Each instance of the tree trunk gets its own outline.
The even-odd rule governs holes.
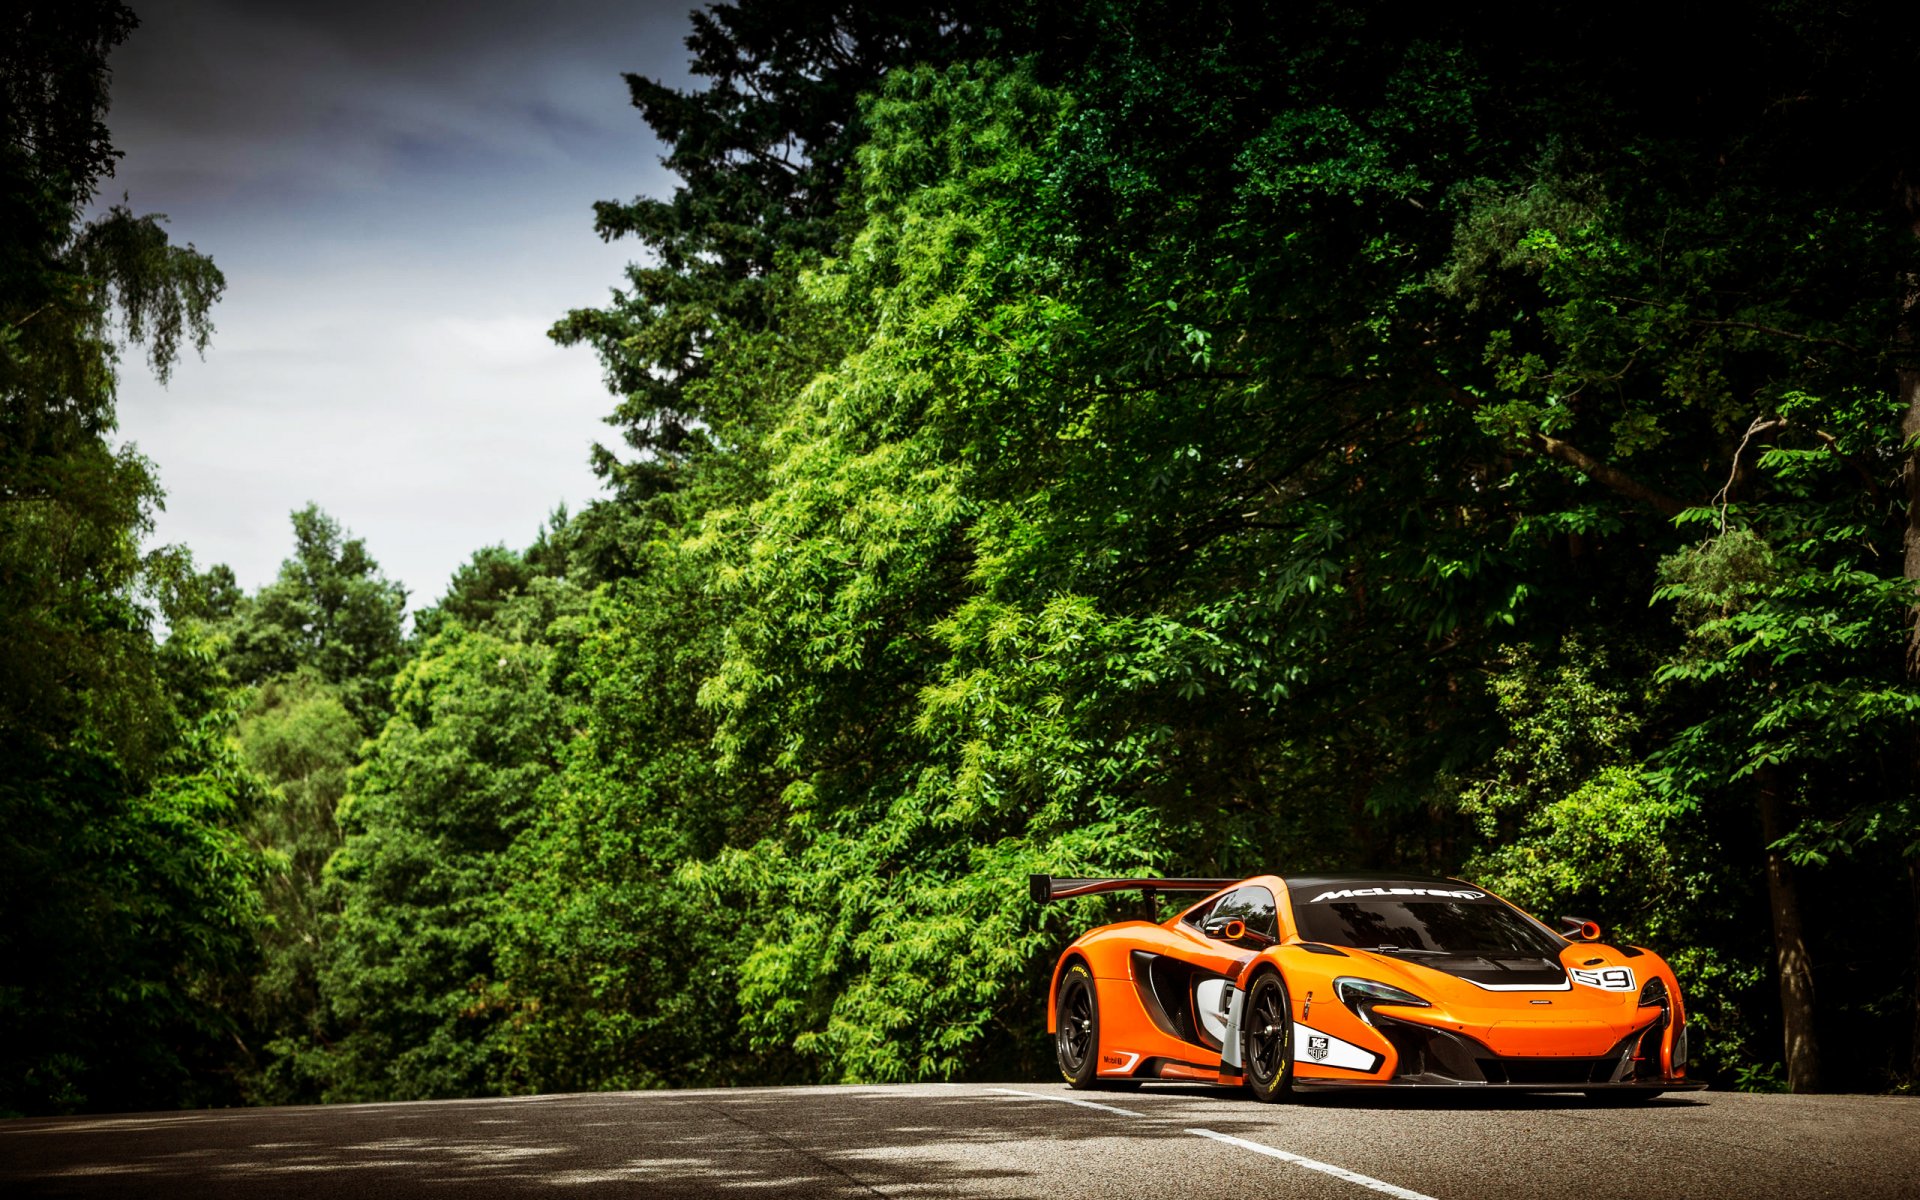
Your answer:
[[[1806,946],[1792,864],[1775,844],[1785,833],[1785,802],[1777,769],[1768,767],[1759,774],[1759,804],[1763,836],[1765,840],[1768,892],[1777,962],[1784,1033],[1784,1050],[1789,1089],[1799,1094],[1819,1090],[1819,1053],[1814,1028],[1814,988],[1810,958]]]
[[[1901,435],[1908,454],[1904,474],[1908,501],[1904,539],[1903,577],[1916,588],[1914,606],[1910,607],[1905,652],[1905,675],[1909,687],[1920,687],[1920,274],[1909,273],[1903,280],[1901,309],[1894,334],[1895,395],[1902,405]],[[1910,1056],[1911,1080],[1920,1084],[1920,856],[1909,862],[1914,906],[1913,991],[1914,1027]],[[1920,181],[1908,176],[1901,181],[1901,191],[1913,236],[1920,240]],[[1915,731],[1910,751],[1910,792],[1920,791],[1920,730]]]
[[[1920,368],[1920,283],[1920,276],[1910,273],[1902,281],[1901,309],[1894,334],[1895,393],[1903,408],[1900,431],[1906,454],[1904,482],[1908,502],[1903,542],[1905,579],[1911,584],[1920,585],[1920,440]],[[1910,609],[1906,645],[1906,674],[1909,682],[1920,682],[1920,592]],[[1920,239],[1920,185],[1908,185],[1904,191],[1908,211],[1913,219],[1912,232]]]
[[[1909,1083],[1920,1087],[1920,856],[1914,856],[1908,862],[1913,902],[1913,941],[1916,976],[1913,1016],[1912,1044]]]

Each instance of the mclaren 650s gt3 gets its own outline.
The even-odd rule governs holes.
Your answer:
[[[1374,873],[1210,879],[1104,879],[1031,876],[1032,898],[1039,903],[1120,891],[1144,891],[1150,917],[1094,928],[1068,945],[1054,972],[1048,1018],[1061,1072],[1075,1088],[1128,1087],[1150,1078],[1245,1086],[1264,1102],[1307,1089],[1424,1088],[1577,1091],[1624,1102],[1705,1085],[1687,1078],[1688,1012],[1669,964],[1645,948],[1604,944],[1598,924],[1569,917],[1561,933],[1484,889],[1460,880]],[[1156,909],[1161,893],[1205,893],[1205,898],[1163,921]]]

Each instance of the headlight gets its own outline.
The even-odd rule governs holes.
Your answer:
[[[1334,981],[1334,988],[1338,998],[1370,1025],[1370,1008],[1375,1005],[1386,1004],[1413,1007],[1431,1007],[1429,1002],[1406,991],[1378,981],[1343,976]]]

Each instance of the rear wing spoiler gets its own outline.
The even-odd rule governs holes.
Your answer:
[[[1222,890],[1242,881],[1237,878],[1168,878],[1146,879],[1059,877],[1041,874],[1030,874],[1030,896],[1034,903],[1043,905],[1053,901],[1113,892],[1139,890],[1144,892],[1151,904],[1160,892],[1183,892],[1210,893]]]

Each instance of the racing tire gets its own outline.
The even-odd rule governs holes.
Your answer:
[[[1062,1074],[1069,1087],[1085,1090],[1099,1087],[1098,1064],[1100,1050],[1098,1001],[1092,977],[1084,964],[1074,961],[1063,972],[1056,998],[1056,1056]]]
[[[1247,995],[1244,1021],[1241,1032],[1241,1059],[1246,1085],[1258,1101],[1271,1103],[1284,1099],[1291,1094],[1294,1067],[1290,999],[1284,980],[1277,971],[1267,971],[1256,978]]]

